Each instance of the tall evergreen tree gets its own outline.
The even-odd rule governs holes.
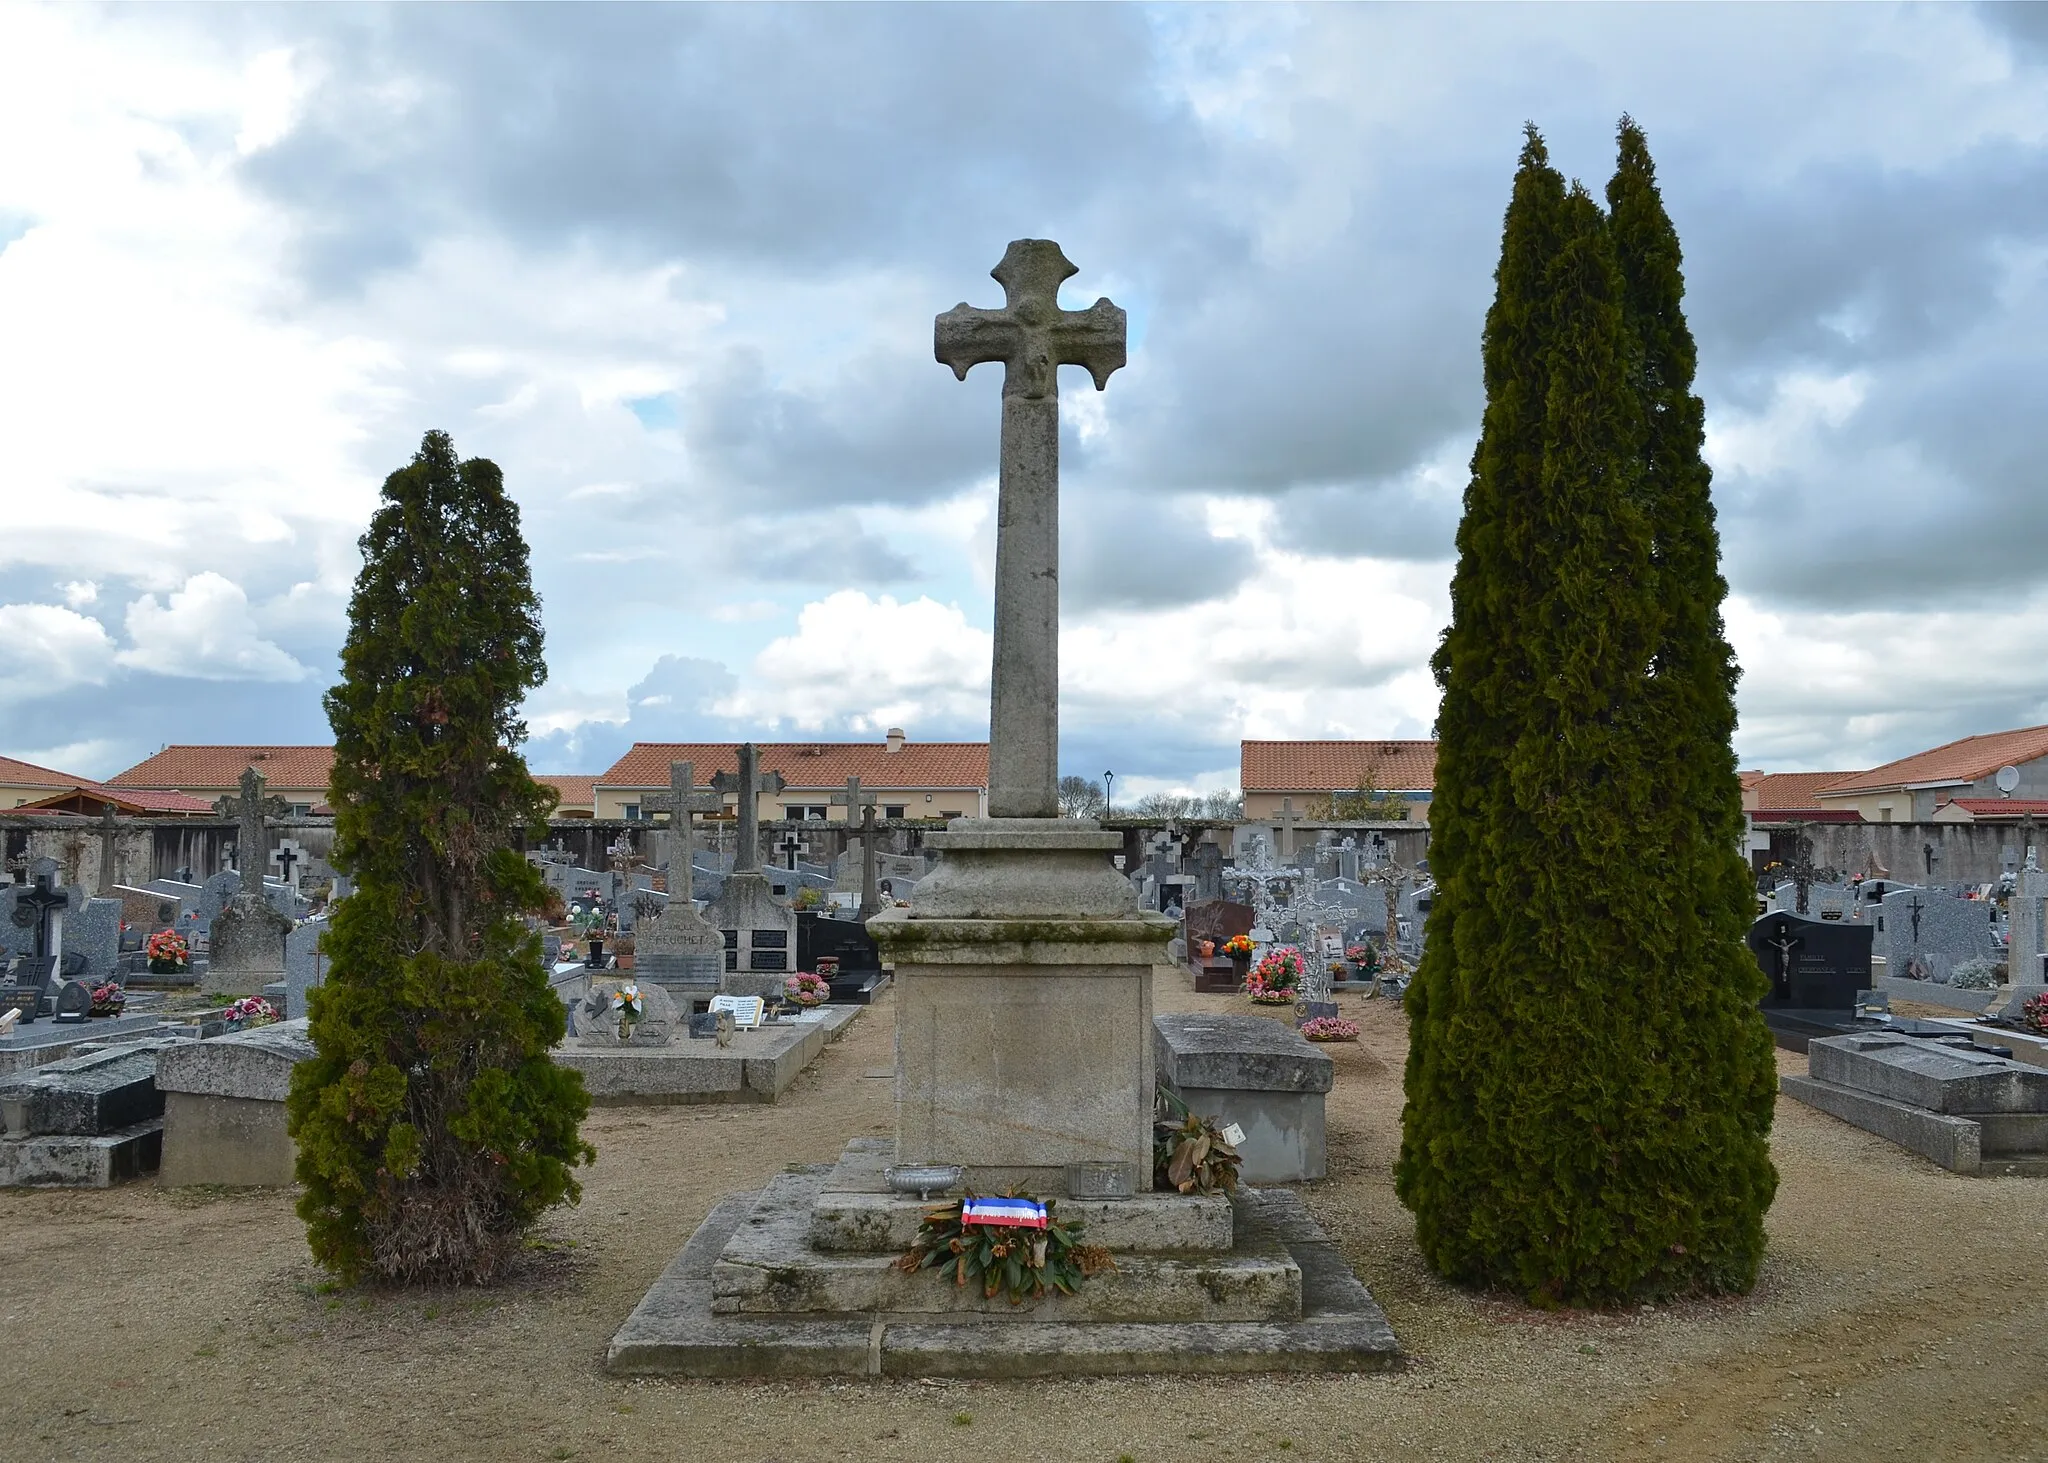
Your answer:
[[[340,682],[325,698],[336,741],[329,797],[336,814],[334,864],[355,879],[325,938],[330,975],[312,997],[310,1032],[319,1055],[296,1069],[287,1108],[303,1193],[298,1205],[316,1260],[347,1278],[468,1283],[499,1276],[545,1208],[580,1196],[571,1166],[595,1155],[576,1133],[589,1104],[579,1076],[549,1060],[566,1019],[546,980],[539,941],[520,917],[545,905],[546,887],[518,849],[519,834],[542,826],[555,796],[531,779],[516,748],[527,732],[518,705],[545,678],[541,630],[518,513],[493,462],[459,461],[447,435],[431,431],[410,465],[391,474],[362,546]]]
[[[1674,728],[1686,714],[1661,686],[1661,657],[1686,636],[1664,604],[1659,526],[1672,473],[1658,474],[1663,438],[1612,228],[1592,198],[1554,173],[1532,128],[1516,180],[1484,343],[1488,402],[1461,525],[1451,624],[1433,664],[1443,693],[1431,861],[1438,885],[1427,952],[1410,995],[1411,1047],[1397,1185],[1429,1262],[1448,1277],[1566,1304],[1751,1283],[1760,1246],[1762,1208],[1745,1176],[1762,1139],[1751,1123],[1743,1056],[1704,1050],[1715,1034],[1742,1039],[1741,994],[1704,996],[1700,981],[1727,987],[1742,933],[1679,907],[1724,901],[1712,830],[1694,828],[1684,849],[1672,831],[1701,781],[1683,761],[1733,722]],[[1709,926],[1726,948],[1702,949],[1694,940]],[[1715,882],[1705,893],[1690,885],[1696,871]]]

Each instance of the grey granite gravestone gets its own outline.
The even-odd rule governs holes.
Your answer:
[[[1161,1082],[1172,1090],[1196,1116],[1214,1120],[1220,1128],[1234,1123],[1243,1130],[1241,1177],[1248,1183],[1295,1182],[1322,1178],[1327,1170],[1324,1107],[1335,1069],[1331,1057],[1279,1022],[1256,1016],[1197,1013],[1155,1015],[1155,1065]]]
[[[286,937],[285,956],[285,1008],[281,1014],[289,1020],[309,1015],[308,992],[324,983],[327,962],[319,944],[329,927],[326,918],[316,918],[294,928]]]
[[[660,984],[635,979],[636,972],[591,973],[576,1013],[577,1041],[582,1047],[604,1049],[662,1047],[670,1045],[682,1029],[675,1000]],[[638,992],[643,1010],[640,1019],[625,1026],[626,1036],[621,1037],[621,1009],[614,1006],[614,999],[629,986]]]
[[[642,921],[636,926],[633,976],[666,987],[674,993],[715,994],[724,965],[725,943],[719,931],[706,922],[687,899],[670,899],[658,917]]]
[[[65,933],[66,954],[81,956],[78,978],[97,984],[115,977],[119,960],[123,903],[117,897],[80,899],[67,917]]]
[[[1888,891],[1880,905],[1882,927],[1877,936],[1876,950],[1886,958],[1886,975],[1891,978],[1918,979],[1947,985],[1956,965],[1968,959],[1997,957],[1999,948],[1990,917],[1994,907],[1988,901],[1964,899],[1945,889],[1911,887]]]

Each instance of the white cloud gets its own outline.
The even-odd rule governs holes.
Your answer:
[[[69,581],[58,586],[67,605],[75,610],[93,602],[98,598],[99,586],[91,581]]]
[[[76,686],[105,684],[115,659],[114,645],[103,626],[96,620],[61,606],[28,603],[0,605],[0,691],[11,697],[30,699]]]
[[[718,714],[810,729],[839,724],[855,734],[874,734],[892,725],[910,727],[935,721],[957,723],[986,717],[992,641],[988,633],[970,625],[958,605],[942,605],[926,597],[902,603],[887,595],[872,599],[862,591],[844,590],[805,606],[798,614],[796,633],[773,640],[754,660],[752,681],[714,707]]]
[[[307,669],[280,647],[261,637],[243,588],[215,572],[207,571],[192,576],[162,604],[155,594],[145,594],[128,606],[125,624],[133,646],[114,657],[121,665],[160,674],[209,680],[296,681],[308,675]]]

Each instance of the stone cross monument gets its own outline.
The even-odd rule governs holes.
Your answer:
[[[760,873],[759,855],[758,796],[762,793],[777,795],[788,785],[779,772],[759,773],[758,748],[749,741],[738,749],[738,771],[735,775],[722,772],[713,775],[711,786],[721,793],[737,793],[737,842],[732,873]]]
[[[1013,240],[991,275],[1005,288],[1005,307],[991,311],[962,303],[935,319],[935,355],[963,381],[972,365],[992,361],[1006,366],[1002,403],[990,746],[990,812],[992,817],[1057,818],[1058,680],[1058,365],[1075,364],[1088,370],[1099,392],[1126,361],[1126,313],[1105,298],[1083,311],[1062,310],[1056,298],[1059,286],[1078,271],[1053,240]]]
[[[97,893],[99,897],[114,897],[112,892],[117,882],[117,837],[115,806],[111,801],[104,804],[100,828],[99,872]]]
[[[1153,1083],[1152,965],[1165,959],[1172,923],[1139,910],[1134,889],[1108,861],[1123,839],[1088,821],[1057,817],[1058,413],[1055,372],[1060,364],[1082,364],[1100,388],[1125,361],[1125,313],[1105,299],[1078,313],[1059,308],[1056,290],[1076,269],[1050,240],[1018,240],[992,272],[1007,294],[1001,311],[959,306],[936,318],[935,354],[961,378],[979,361],[1004,364],[990,739],[990,818],[961,818],[925,842],[945,855],[904,908],[883,910],[867,926],[899,978],[896,1153],[899,1162],[961,1164],[983,1193],[1016,1183],[1059,1193],[1070,1163],[1124,1164],[1136,1188],[1150,1188]]]
[[[268,859],[268,838],[264,819],[268,804],[285,811],[282,800],[264,798],[264,778],[251,766],[240,776],[240,798],[223,797],[215,805],[222,814],[238,819],[237,867],[242,879],[238,890],[212,922],[208,964],[200,986],[207,993],[258,994],[265,985],[286,979],[286,939],[293,927],[293,919],[269,905],[262,878]]]
[[[862,852],[861,869],[861,894],[858,916],[863,922],[879,912],[880,906],[877,884],[876,830],[876,805],[871,799],[861,807]]]
[[[697,790],[693,783],[693,764],[688,761],[672,761],[670,765],[670,792],[644,796],[641,801],[643,812],[667,812],[670,816],[668,851],[671,897],[677,893],[677,866],[682,870],[681,896],[688,901],[693,885],[693,814],[697,812],[715,812],[723,807],[723,796],[715,790]]]

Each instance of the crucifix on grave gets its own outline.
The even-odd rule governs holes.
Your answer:
[[[745,743],[738,750],[738,771],[734,773],[719,772],[713,776],[711,786],[722,794],[735,794],[737,799],[737,840],[732,873],[759,873],[758,798],[760,794],[777,795],[788,786],[779,771],[759,772],[759,751],[753,743]]]
[[[1126,361],[1126,314],[1104,297],[1084,311],[1063,310],[1056,299],[1061,284],[1078,271],[1053,240],[1013,240],[991,274],[1005,290],[1005,307],[992,310],[960,304],[935,319],[935,356],[963,381],[973,365],[996,362],[1006,367],[1002,401],[990,736],[990,816],[996,818],[1057,818],[1059,558],[1058,528],[1059,418],[1057,367],[1068,363],[1088,370],[1099,392]]]
[[[1923,911],[1925,907],[1917,893],[1911,896],[1907,908],[1911,925],[1912,943],[1917,949]]]
[[[1815,865],[1812,860],[1813,844],[1803,825],[1797,825],[1792,832],[1792,842],[1784,870],[1795,886],[1795,912],[1803,916],[1809,913],[1809,895],[1813,883],[1831,881],[1839,877],[1839,871],[1829,867]]]
[[[670,788],[669,792],[646,795],[640,800],[643,813],[667,812],[670,818],[668,839],[669,891],[672,896],[679,891],[686,901],[691,895],[694,878],[693,813],[716,812],[723,808],[723,795],[714,789],[698,789],[693,785],[694,768],[690,761],[672,761],[670,765]],[[678,867],[682,883],[678,887]]]

